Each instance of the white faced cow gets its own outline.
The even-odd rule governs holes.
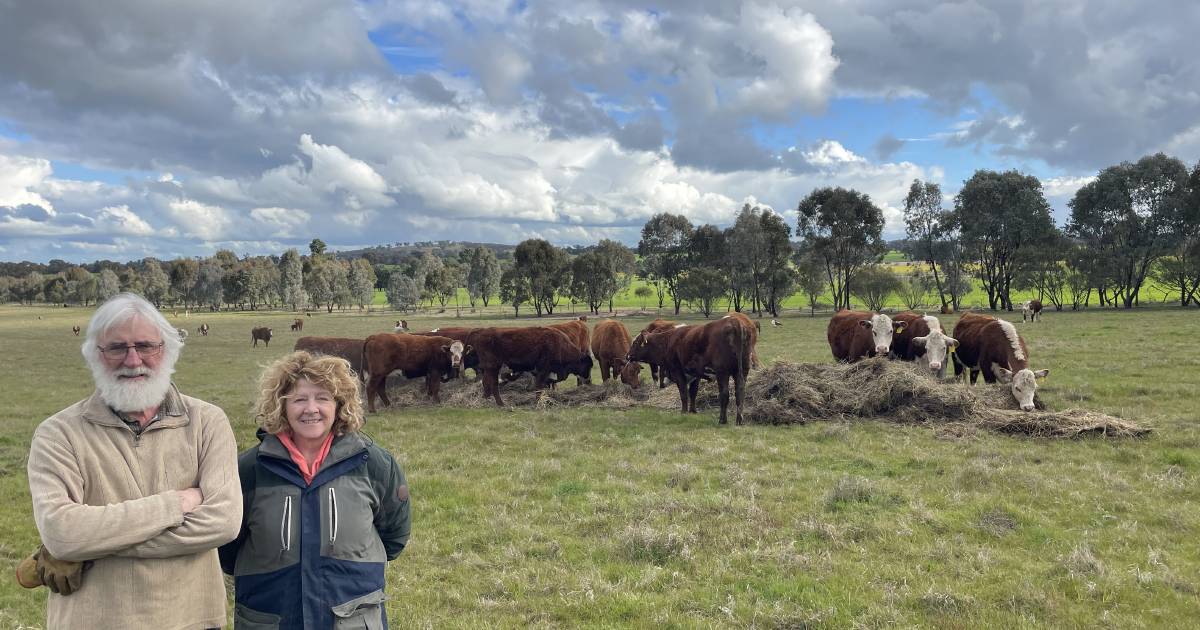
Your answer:
[[[893,321],[898,324],[904,322],[906,326],[894,336],[891,348],[893,356],[902,360],[913,361],[932,374],[940,378],[944,375],[949,353],[960,344],[958,340],[944,334],[940,321],[934,316],[922,316],[910,311],[897,314]]]
[[[1041,301],[1036,299],[1032,299],[1022,303],[1022,322],[1031,322],[1040,321],[1040,316],[1043,309],[1043,305]]]
[[[1048,369],[1034,371],[1029,368],[1029,355],[1025,344],[1012,323],[992,317],[966,312],[955,327],[954,332],[960,343],[956,353],[955,376],[961,375],[965,368],[970,370],[970,380],[973,385],[979,374],[983,374],[986,383],[998,382],[1011,384],[1011,393],[1023,411],[1032,411],[1035,407],[1036,379],[1048,376]]]
[[[903,331],[907,326],[907,322],[894,322],[888,315],[846,310],[841,310],[832,317],[827,328],[827,336],[834,358],[839,361],[852,362],[869,357],[888,354],[892,343],[894,333]]]

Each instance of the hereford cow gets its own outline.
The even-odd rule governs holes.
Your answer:
[[[902,331],[894,335],[890,351],[896,358],[906,361],[914,361],[921,367],[939,378],[943,377],[948,360],[948,355],[958,344],[957,340],[944,334],[939,320],[934,316],[925,316],[910,311],[896,314],[892,323],[904,322],[906,325]]]
[[[369,336],[361,345],[364,369],[361,376],[366,385],[366,394],[369,412],[375,412],[374,400],[377,396],[385,406],[391,406],[386,391],[386,380],[393,371],[399,370],[408,378],[425,377],[426,392],[436,402],[440,402],[440,386],[443,375],[461,367],[465,347],[462,342],[445,337],[412,335],[391,333],[380,333]]]
[[[177,333],[181,342],[187,339],[189,334],[187,330],[183,328],[177,328]]]
[[[312,354],[338,357],[348,361],[352,370],[361,377],[363,370],[363,359],[362,355],[364,339],[333,337],[304,336],[295,341],[294,350],[303,350]]]
[[[263,340],[265,346],[269,347],[269,343],[272,337],[272,329],[268,327],[257,327],[252,329],[252,342],[253,347],[256,347],[259,340]]]
[[[304,324],[304,320],[299,318],[293,320],[293,322],[290,327],[291,331],[302,331]]]
[[[475,330],[466,335],[467,343],[473,347],[478,359],[478,372],[482,375],[484,397],[492,396],[498,405],[503,405],[499,391],[499,374],[502,366],[506,366],[515,373],[526,371],[533,373],[536,388],[540,389],[546,386],[551,374],[558,383],[574,373],[584,383],[589,383],[593,362],[590,354],[581,351],[562,331],[546,327],[531,326],[518,328],[484,328]]]
[[[982,372],[986,383],[998,382],[1011,384],[1011,392],[1022,410],[1029,411],[1035,409],[1034,398],[1037,387],[1036,378],[1047,377],[1049,369],[1034,371],[1029,368],[1029,355],[1025,344],[1012,323],[989,316],[965,312],[954,328],[954,334],[959,342],[954,364],[956,378],[969,368],[971,385],[976,383],[978,375]]]
[[[842,362],[853,362],[880,354],[886,355],[889,351],[894,333],[903,332],[907,325],[903,322],[893,322],[888,315],[846,310],[840,310],[832,317],[827,327],[827,338],[835,360]]]
[[[1036,299],[1032,299],[1022,303],[1022,319],[1023,323],[1027,321],[1030,322],[1040,321],[1040,315],[1043,309],[1043,305],[1041,301]]]
[[[198,328],[198,332],[203,336],[208,336],[210,328],[207,323],[202,323]]]
[[[72,327],[73,334],[79,337],[81,330],[80,326],[76,325]]]
[[[606,320],[597,324],[591,334],[591,347],[592,355],[598,363],[603,383],[619,376],[626,363],[626,359],[631,341],[630,334],[622,323],[614,320]]]
[[[479,329],[466,327],[440,327],[427,332],[411,333],[420,336],[440,336],[467,343],[467,338],[470,333]],[[473,369],[478,376],[479,372],[478,354],[468,347],[465,352],[461,367],[453,373],[448,375],[447,380],[451,378],[464,377],[464,369]]]
[[[393,332],[400,333],[409,332],[409,328],[406,320],[397,320],[395,324]]]
[[[676,327],[659,333],[641,334],[632,342],[629,356],[631,360],[646,360],[652,357],[664,361],[663,367],[679,389],[682,411],[695,413],[699,382],[711,371],[715,376],[719,389],[720,413],[719,424],[726,424],[729,399],[729,378],[733,377],[735,394],[735,422],[739,425],[743,423],[743,407],[745,383],[750,367],[750,339],[743,323],[732,317],[725,317],[702,325]]]
[[[657,318],[642,329],[641,333],[649,334],[663,331],[671,329],[677,326],[676,322],[659,318]],[[657,383],[660,389],[666,386],[666,376],[665,371],[659,369],[659,364],[651,362],[647,362],[650,372],[652,382]]]

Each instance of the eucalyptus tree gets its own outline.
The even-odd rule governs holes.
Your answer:
[[[832,294],[834,308],[849,308],[852,283],[856,274],[866,266],[880,261],[886,249],[881,236],[884,223],[882,210],[872,202],[869,196],[856,190],[826,187],[814,190],[798,204],[798,232],[802,249],[820,263]]]

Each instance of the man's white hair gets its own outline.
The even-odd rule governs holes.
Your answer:
[[[90,321],[81,351],[93,375],[94,380],[106,402],[121,411],[135,411],[149,407],[160,402],[166,393],[175,364],[184,345],[175,327],[171,325],[152,303],[133,293],[121,293],[111,298],[99,307]],[[131,387],[118,387],[117,374],[125,368],[110,369],[102,359],[99,347],[100,340],[106,337],[110,330],[133,319],[141,319],[155,326],[164,345],[162,360],[149,382]],[[148,404],[144,404],[148,399],[156,397]],[[141,371],[144,367],[133,370]]]

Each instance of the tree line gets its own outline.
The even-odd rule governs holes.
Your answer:
[[[914,180],[903,203],[906,237],[900,248],[917,266],[917,272],[899,275],[882,266],[884,213],[864,192],[837,187],[817,188],[798,202],[795,229],[773,209],[745,204],[727,226],[695,225],[683,214],[659,213],[644,223],[636,249],[606,238],[593,246],[558,247],[543,239],[528,239],[509,249],[482,246],[412,248],[403,255],[387,256],[372,250],[349,260],[328,252],[320,239],[313,240],[306,255],[293,248],[278,256],[239,257],[225,249],[208,258],[148,259],[124,264],[104,260],[86,267],[53,260],[47,269],[30,263],[0,263],[0,301],[93,305],[121,291],[137,291],[159,306],[249,310],[283,308],[288,310],[366,308],[380,288],[392,308],[403,311],[424,307],[459,308],[505,304],[518,315],[525,306],[538,316],[551,315],[566,302],[599,314],[639,277],[646,282],[633,295],[678,313],[685,305],[707,316],[723,308],[777,316],[785,299],[803,293],[811,310],[827,298],[833,308],[850,308],[852,298],[877,311],[894,295],[909,309],[938,303],[945,311],[956,310],[977,281],[991,309],[1013,309],[1013,293],[1032,291],[1058,309],[1098,305],[1129,308],[1137,305],[1148,280],[1175,293],[1181,306],[1200,305],[1200,163],[1189,170],[1180,160],[1160,153],[1104,168],[1069,201],[1070,218],[1064,226],[1055,225],[1040,180],[1017,171],[976,170],[947,206],[939,184]]]

